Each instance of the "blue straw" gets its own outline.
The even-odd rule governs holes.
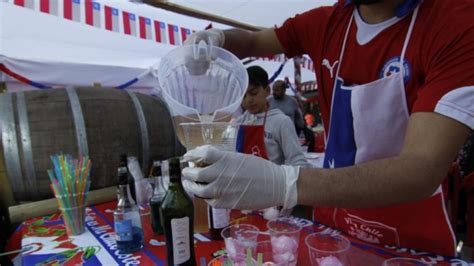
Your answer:
[[[206,258],[205,257],[201,257],[200,260],[200,262],[201,266],[206,266]]]

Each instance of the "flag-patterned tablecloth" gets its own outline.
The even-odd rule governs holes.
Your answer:
[[[140,251],[132,254],[121,254],[117,251],[114,238],[113,221],[113,211],[117,202],[110,202],[86,208],[86,232],[79,236],[68,238],[62,220],[59,214],[36,218],[24,222],[16,231],[9,242],[7,250],[12,250],[29,247],[29,250],[18,255],[14,260],[26,265],[166,265],[166,249],[164,236],[153,234],[148,217],[143,218],[145,238],[144,248]],[[405,257],[416,258],[437,265],[468,265],[468,263],[456,258],[446,257],[403,248],[370,245],[345,235],[350,240],[352,245],[348,253],[351,265],[381,265],[385,259],[393,257]],[[208,262],[214,257],[222,254],[224,247],[223,241],[210,241],[208,234],[194,234],[196,259],[199,266],[204,260]],[[312,232],[321,231],[329,231],[336,234],[339,232],[304,219],[296,218],[304,227],[300,238],[299,249],[298,265],[310,265],[307,249],[304,242],[304,237]],[[247,223],[254,224],[264,231],[266,230],[266,222],[257,212],[249,215],[244,215],[239,211],[232,211],[232,222]]]

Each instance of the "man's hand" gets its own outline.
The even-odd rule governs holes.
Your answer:
[[[209,45],[220,47],[224,47],[225,37],[224,33],[222,30],[213,28],[213,29],[198,31],[192,34],[187,38],[183,44],[184,45],[190,45],[197,44],[202,40],[203,40]]]
[[[188,152],[184,155],[184,160],[206,165],[208,166],[201,168],[197,167],[193,168],[188,167],[183,170],[183,175],[186,179],[182,181],[187,191],[203,198],[208,198],[207,202],[212,206],[217,208],[236,209],[261,209],[273,206],[283,206],[285,209],[294,207],[297,202],[297,195],[296,182],[298,178],[299,167],[287,166],[279,166],[269,161],[255,156],[218,150],[212,146],[206,145],[197,148]]]

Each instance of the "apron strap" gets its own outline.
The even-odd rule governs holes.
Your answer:
[[[405,39],[401,54],[400,59],[400,65],[402,76],[404,76],[404,72],[403,74],[404,69],[403,65],[406,51],[410,40],[416,19],[418,14],[419,8],[421,4],[419,4],[414,11],[413,15],[412,16],[408,31]]]
[[[339,59],[339,63],[338,63],[336,72],[334,77],[334,81],[331,102],[331,106],[328,131],[326,139],[326,143],[329,139],[331,134],[331,125],[333,122],[332,118],[331,120],[332,115],[332,111],[334,106],[334,101],[336,89],[337,84],[339,76],[340,68],[342,64],[342,61],[348,37],[352,23],[354,17],[354,13],[351,16],[349,23],[344,36],[343,43],[340,53]],[[353,12],[355,12],[355,8],[354,10]]]

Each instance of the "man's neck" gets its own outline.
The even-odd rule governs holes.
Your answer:
[[[360,5],[358,8],[360,15],[365,22],[369,24],[375,24],[380,23],[389,19],[395,16],[395,12],[398,5],[404,1],[402,0],[387,0],[377,3],[369,5]]]

